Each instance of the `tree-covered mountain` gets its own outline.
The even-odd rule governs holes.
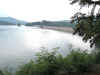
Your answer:
[[[15,25],[12,23],[7,22],[3,21],[0,21],[0,25]]]
[[[24,21],[18,20],[14,18],[10,17],[0,17],[0,25],[11,25],[22,24],[26,24],[28,22]]]
[[[38,25],[51,26],[65,26],[74,27],[74,24],[71,24],[69,20],[57,21],[50,21],[42,20],[44,21],[39,22],[41,21],[35,22],[30,22],[25,25],[28,26],[33,26],[36,25],[34,26]]]

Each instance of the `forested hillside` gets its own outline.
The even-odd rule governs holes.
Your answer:
[[[40,22],[39,21],[37,22],[30,22],[25,25],[28,26],[33,26],[36,25],[34,26],[38,25],[51,26],[65,26],[74,27],[74,24],[71,24],[69,20],[59,21],[48,21],[44,20]]]

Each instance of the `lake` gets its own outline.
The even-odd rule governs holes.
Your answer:
[[[71,50],[74,48],[74,49],[79,48],[84,50],[89,49],[90,51],[89,43],[85,43],[81,40],[82,38],[76,35],[75,36],[70,33],[68,33],[51,30],[38,28],[39,27],[30,27],[20,26],[22,27],[14,26],[0,26],[0,68],[9,67],[7,68],[11,67],[9,68],[14,68],[19,65],[25,63],[27,63],[30,59],[34,59],[34,55],[41,50],[42,47],[47,48],[45,49],[52,50],[54,48],[60,47],[59,48],[59,52],[64,55],[68,54],[70,51]]]

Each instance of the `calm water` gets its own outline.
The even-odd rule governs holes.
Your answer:
[[[11,67],[15,67],[15,65],[19,65],[25,63],[31,59],[34,58],[35,53],[38,52],[39,52],[41,47],[44,47],[50,50],[53,48],[60,47],[59,52],[63,54],[64,55],[66,55],[69,51],[69,49],[74,48],[90,49],[89,47],[89,43],[84,43],[82,42],[80,37],[76,36],[73,36],[73,35],[69,33],[65,33],[51,30],[41,29],[34,27],[33,28],[29,27],[21,26],[23,27],[11,26],[0,26],[0,68],[9,67],[9,66]]]

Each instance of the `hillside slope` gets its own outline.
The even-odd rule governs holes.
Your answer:
[[[10,17],[0,17],[0,25],[8,25],[12,24],[10,25],[14,24],[12,25],[21,24],[26,24],[28,22],[24,21],[18,20],[14,18]]]

